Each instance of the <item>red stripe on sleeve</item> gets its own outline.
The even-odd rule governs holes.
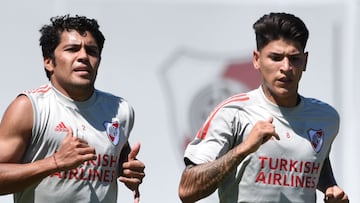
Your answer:
[[[230,103],[235,102],[241,101],[245,101],[251,99],[245,94],[240,94],[233,96],[219,104],[213,111],[210,115],[209,119],[207,121],[200,129],[197,134],[197,138],[201,139],[205,139],[207,133],[213,119],[218,111],[224,106]]]

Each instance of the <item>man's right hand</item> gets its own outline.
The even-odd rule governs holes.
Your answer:
[[[242,143],[242,145],[248,152],[249,153],[255,152],[260,146],[269,140],[273,137],[278,140],[280,139],[278,134],[277,134],[275,130],[275,126],[272,124],[273,120],[273,117],[271,117],[266,121],[259,121],[255,124],[246,140]]]
[[[75,168],[82,164],[86,161],[92,160],[96,160],[96,152],[94,147],[90,147],[87,142],[86,140],[76,137],[73,134],[73,130],[70,128],[68,128],[68,133],[66,137],[65,137],[56,153],[55,152],[54,157],[56,160],[57,167],[62,171],[64,171]]]

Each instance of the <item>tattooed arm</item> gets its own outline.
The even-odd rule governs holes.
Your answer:
[[[226,154],[220,158],[212,162],[204,164],[196,165],[191,164],[186,167],[182,175],[179,190],[179,195],[183,203],[191,203],[208,196],[214,192],[217,188],[220,183],[231,173],[243,159],[245,157],[245,153],[240,153],[238,156],[236,152],[237,148],[234,148]]]
[[[191,203],[206,197],[213,193],[227,176],[236,168],[247,155],[257,150],[259,147],[273,136],[277,139],[279,139],[272,124],[272,118],[267,121],[261,121],[257,122],[251,131],[247,139],[218,159],[208,163],[196,165],[189,160],[185,159],[187,166],[183,172],[179,187],[179,196],[183,203]]]

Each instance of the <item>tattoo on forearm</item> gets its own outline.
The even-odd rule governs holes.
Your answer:
[[[206,197],[215,191],[219,185],[224,181],[232,171],[236,169],[239,163],[243,160],[243,156],[238,156],[233,149],[223,156],[216,160],[210,163],[202,164],[195,166],[191,166],[187,168],[184,172],[183,178],[181,183],[187,191],[187,192],[195,194],[200,198]]]

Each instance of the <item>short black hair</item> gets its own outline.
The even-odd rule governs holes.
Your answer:
[[[304,22],[298,17],[292,14],[281,12],[277,13],[271,12],[273,13],[266,14],[256,21],[253,25],[253,29],[255,30],[257,50],[260,50],[266,46],[270,42],[274,40],[282,39],[290,41],[299,43],[303,51],[305,50],[306,44],[309,36],[309,32]]]

